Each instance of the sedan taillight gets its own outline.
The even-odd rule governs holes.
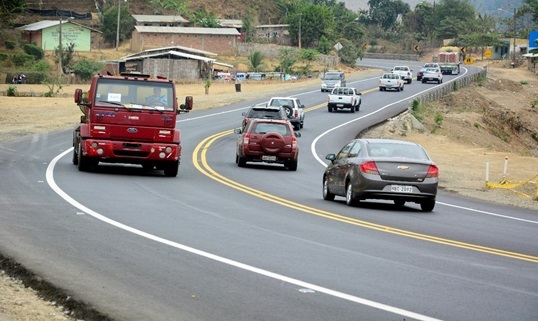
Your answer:
[[[439,172],[438,167],[434,165],[430,165],[430,166],[426,175],[426,178],[437,178],[439,174]]]
[[[361,172],[368,174],[379,175],[379,172],[376,165],[374,161],[371,161],[367,162],[360,164],[360,168]]]

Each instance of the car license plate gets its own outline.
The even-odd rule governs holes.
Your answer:
[[[263,161],[276,161],[276,156],[267,155],[263,155],[262,158]]]
[[[411,193],[413,192],[413,188],[412,186],[400,185],[391,185],[391,190],[392,192],[403,193]]]
[[[338,104],[335,106],[339,107],[343,107],[345,105],[341,104]]]

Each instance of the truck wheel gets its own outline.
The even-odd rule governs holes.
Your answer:
[[[383,87],[379,87],[379,91],[383,91]]]
[[[350,111],[351,113],[355,113],[355,107],[353,106],[351,106]]]
[[[328,112],[331,113],[333,112],[333,110],[331,106],[328,106]]]
[[[175,162],[170,162],[170,163],[165,165],[164,171],[164,175],[167,177],[176,177],[178,173],[179,167],[179,161],[173,161]]]
[[[78,157],[77,148],[79,148],[75,146],[73,149],[72,163],[75,165],[78,165]]]
[[[410,84],[412,83],[412,79],[409,79],[407,83]]]
[[[77,158],[77,163],[79,171],[89,171],[93,165],[91,161],[88,156],[83,156],[82,147],[82,143],[81,141],[78,145]]]

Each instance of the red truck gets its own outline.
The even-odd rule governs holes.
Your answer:
[[[84,92],[80,89],[75,90],[74,99],[83,113],[80,124],[73,132],[73,164],[77,165],[80,171],[88,171],[97,166],[99,162],[137,164],[148,170],[156,169],[163,170],[165,176],[174,177],[178,174],[181,152],[181,139],[180,130],[176,128],[176,118],[180,111],[190,112],[193,106],[192,96],[186,96],[184,104],[178,105],[174,81],[161,77],[151,77],[145,74],[135,73],[123,73],[118,76],[97,75],[92,78],[89,91]]]

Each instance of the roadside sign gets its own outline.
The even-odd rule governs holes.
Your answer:
[[[341,50],[343,47],[341,43],[339,42],[335,44],[334,47],[337,51]]]
[[[488,59],[492,57],[492,54],[491,49],[490,51],[489,49],[484,52],[484,57],[488,58]]]
[[[465,58],[464,63],[464,64],[469,65],[474,64],[474,60],[473,58],[469,56],[470,57]]]

